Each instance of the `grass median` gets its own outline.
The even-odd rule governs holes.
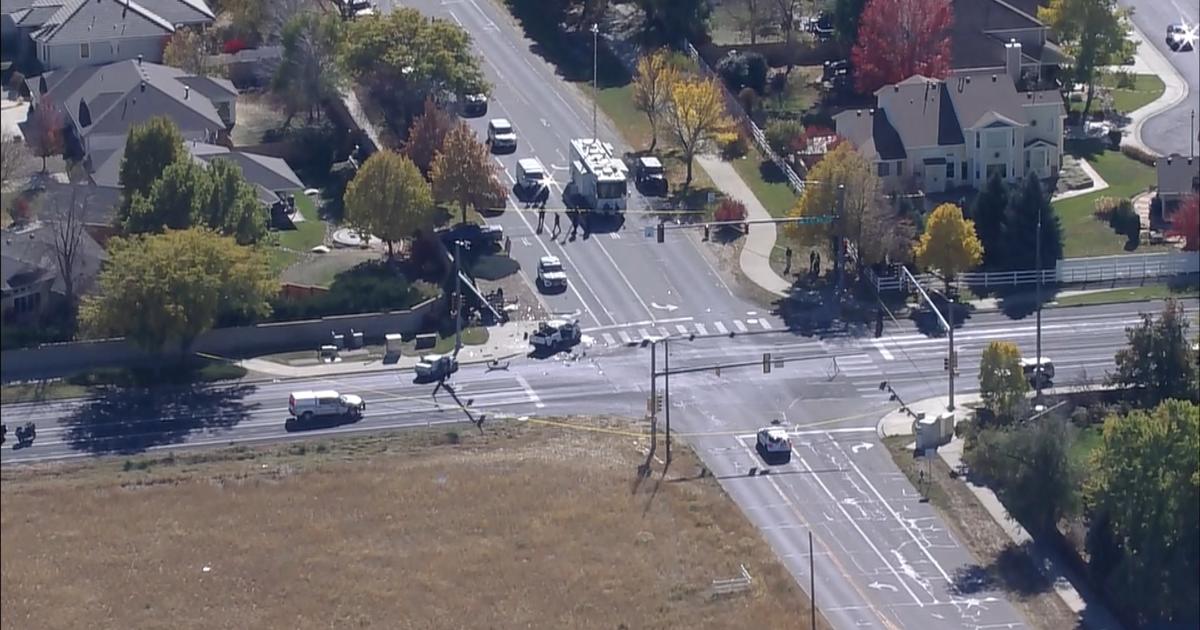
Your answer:
[[[655,473],[637,483],[636,468],[645,459],[640,429],[620,420],[567,418],[564,426],[532,423],[456,425],[384,435],[90,462],[37,469],[4,467],[0,496],[3,549],[2,603],[7,623],[35,619],[38,627],[154,627],[169,619],[172,628],[559,628],[676,628],[789,627],[809,614],[807,598],[711,476],[697,477],[698,461],[681,448],[667,480]],[[714,596],[712,580],[737,577],[743,564],[754,579],[748,591]]]

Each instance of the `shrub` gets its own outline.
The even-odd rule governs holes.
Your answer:
[[[1129,244],[1135,244],[1139,241],[1141,226],[1140,218],[1136,213],[1128,200],[1121,200],[1123,203],[1118,204],[1113,210],[1109,220],[1109,226],[1118,234],[1125,236]]]
[[[737,94],[737,100],[748,116],[753,117],[755,111],[757,110],[760,99],[759,94],[749,87],[745,87]]]
[[[769,147],[778,154],[783,155],[792,152],[795,142],[805,134],[805,128],[799,121],[791,120],[776,120],[769,123],[764,133]]]
[[[770,76],[769,82],[770,92],[776,95],[783,95],[787,88],[788,76],[786,72],[776,72]]]
[[[717,139],[722,155],[726,160],[737,159],[745,156],[749,149],[749,142],[744,134],[739,131],[735,131],[720,134]]]
[[[1122,204],[1131,205],[1129,200],[1106,196],[1102,196],[1094,201],[1094,209],[1093,214],[1094,218],[1100,221],[1111,224],[1113,214],[1117,207],[1121,206]]]
[[[718,62],[716,70],[730,90],[736,92],[746,87],[750,87],[760,94],[765,93],[768,69],[768,65],[762,55],[754,52],[748,53],[735,53],[727,55]]]
[[[1120,151],[1128,157],[1154,168],[1157,157],[1150,153],[1138,147],[1127,144],[1121,146]]]
[[[1111,149],[1119,149],[1123,136],[1123,132],[1119,129],[1114,129],[1107,131],[1107,137]]]
[[[747,216],[747,211],[745,206],[742,202],[732,199],[722,199],[714,213],[714,221],[744,221]]]
[[[1117,71],[1113,73],[1117,89],[1128,89],[1133,90],[1136,86],[1136,77],[1132,72],[1126,71]]]

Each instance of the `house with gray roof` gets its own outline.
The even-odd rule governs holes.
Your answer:
[[[1165,220],[1169,221],[1173,212],[1184,198],[1193,195],[1200,195],[1200,160],[1190,156],[1186,157],[1178,154],[1172,154],[1155,161],[1157,180],[1157,195],[1162,204],[1163,216]]]
[[[185,139],[206,142],[223,140],[236,121],[237,89],[226,79],[192,75],[178,69],[139,60],[128,60],[101,66],[86,66],[49,72],[26,80],[35,107],[54,106],[62,110],[68,122],[68,144],[75,144],[91,169],[97,168],[125,143],[130,128],[157,116],[165,116],[175,122]]]
[[[952,5],[954,19],[950,30],[951,66],[953,70],[980,72],[1007,72],[1021,88],[1039,86],[1049,88],[1057,79],[1059,66],[1071,60],[1052,39],[1049,28],[1036,17],[1040,0],[953,0]]]
[[[981,188],[994,172],[1013,184],[1031,172],[1042,178],[1056,177],[1061,162],[1066,111],[1057,90],[1019,92],[1009,73],[958,72],[941,81],[918,75],[876,91],[877,106],[873,109],[844,111],[835,116],[836,132],[854,145],[859,152],[872,161],[887,190],[937,193],[960,187]]]
[[[63,69],[92,65],[99,65],[140,57],[149,61],[161,61],[165,42],[178,28],[210,26],[216,17],[204,0],[15,0],[11,8],[6,0],[4,25],[10,38],[15,34],[21,51],[31,48],[45,69]]]

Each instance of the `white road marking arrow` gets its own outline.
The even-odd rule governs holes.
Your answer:
[[[859,443],[851,446],[851,450],[853,454],[857,454],[861,450],[868,450],[874,446],[872,443]]]
[[[677,310],[678,306],[671,304],[664,305],[660,305],[655,302],[651,302],[651,307],[655,309],[661,310],[665,310],[671,312]]]
[[[897,592],[898,590],[896,586],[885,583],[881,583],[876,581],[869,584],[868,585],[870,588],[878,590],[888,590],[892,592]]]

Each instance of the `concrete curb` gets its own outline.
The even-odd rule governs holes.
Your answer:
[[[1158,152],[1145,145],[1141,137],[1142,126],[1148,120],[1157,115],[1173,108],[1187,99],[1191,88],[1176,69],[1150,41],[1135,24],[1130,24],[1139,41],[1137,55],[1147,54],[1146,63],[1164,82],[1164,93],[1156,100],[1128,114],[1131,120],[1126,137],[1122,139],[1122,144],[1134,147],[1158,157]]]

